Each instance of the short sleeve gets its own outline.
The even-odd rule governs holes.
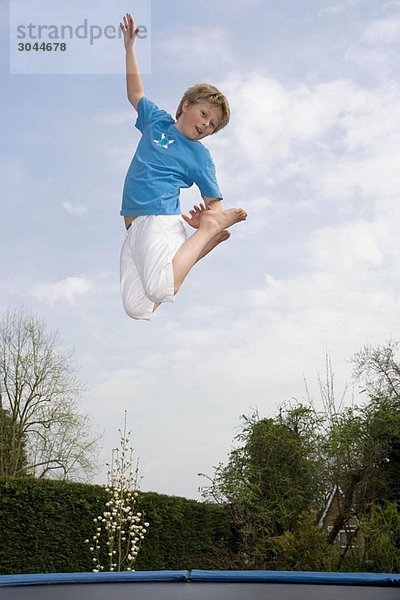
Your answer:
[[[172,117],[165,110],[161,109],[155,104],[145,96],[142,96],[139,101],[137,105],[137,110],[138,116],[135,125],[136,128],[143,133],[144,129],[148,124],[152,123],[161,118],[169,117],[173,121]]]
[[[205,159],[203,164],[203,168],[197,173],[195,180],[196,185],[198,186],[202,197],[217,198],[223,198],[219,188],[216,176],[216,172],[214,163],[208,150],[206,150]]]

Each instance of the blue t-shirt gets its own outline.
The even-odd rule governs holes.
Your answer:
[[[172,215],[181,213],[179,198],[180,189],[191,187],[195,182],[203,197],[222,198],[216,179],[215,167],[208,149],[197,140],[189,140],[176,126],[173,117],[165,111],[159,108],[144,95],[139,101],[137,107],[138,116],[135,126],[141,131],[142,135],[135,154],[129,168],[124,185],[121,215],[126,216],[151,215]]]

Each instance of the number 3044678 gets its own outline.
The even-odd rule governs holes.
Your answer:
[[[34,43],[27,42],[25,43],[18,43],[18,51],[49,51],[47,52],[56,51],[66,51],[67,47],[66,43],[46,43],[44,42],[39,44],[38,42]]]

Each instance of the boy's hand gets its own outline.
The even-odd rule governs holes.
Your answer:
[[[132,48],[139,32],[139,28],[136,28],[136,24],[131,14],[127,12],[123,19],[123,23],[120,23],[120,27],[123,33],[124,39],[124,45],[126,50]]]
[[[201,205],[196,205],[189,211],[190,217],[182,213],[182,217],[187,224],[194,228],[198,229],[200,224],[200,216],[204,211],[209,210],[204,204],[199,204]]]

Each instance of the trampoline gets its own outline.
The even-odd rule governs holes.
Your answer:
[[[30,575],[0,575],[0,600],[79,600],[168,600],[258,600],[262,599],[285,600],[400,600],[400,574],[344,573],[330,573],[267,571],[156,571],[109,573],[44,574]]]

